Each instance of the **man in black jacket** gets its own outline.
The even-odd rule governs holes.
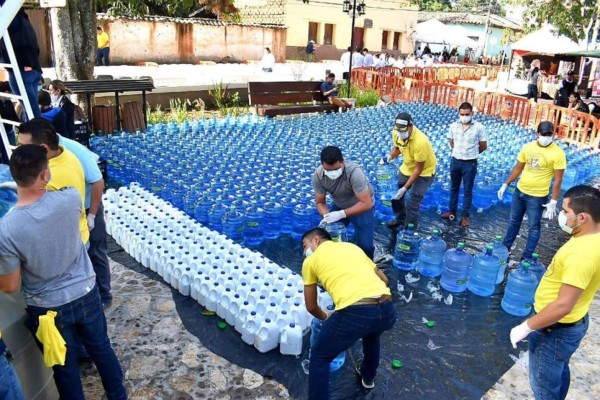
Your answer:
[[[27,96],[31,105],[34,116],[39,117],[41,116],[37,99],[38,85],[42,76],[42,70],[39,61],[39,47],[35,31],[24,9],[20,9],[8,28],[8,33],[10,37],[24,85]],[[10,61],[4,40],[0,38],[0,63],[10,63]],[[10,87],[13,93],[20,94],[15,75],[13,71],[8,69]],[[27,120],[26,112],[22,116],[22,120]],[[0,6],[4,6],[5,0],[0,0]]]
[[[562,107],[568,107],[569,99],[570,95],[575,92],[576,84],[574,80],[574,71],[568,71],[566,79],[563,79],[559,85],[555,98],[555,105]]]

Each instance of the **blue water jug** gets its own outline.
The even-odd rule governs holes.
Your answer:
[[[215,203],[210,209],[208,213],[208,227],[216,231],[222,232],[223,227],[222,223],[223,217],[228,210],[228,209],[219,203]]]
[[[291,234],[294,239],[299,240],[301,239],[303,234],[307,231],[313,227],[312,221],[313,209],[313,205],[305,203],[307,204],[298,204],[294,207],[293,212],[293,219],[292,230]]]
[[[443,261],[447,246],[446,242],[441,238],[439,230],[433,229],[431,237],[422,241],[420,246],[419,259],[417,267],[417,270],[423,275],[431,277],[436,277],[442,274],[443,266]]]
[[[499,258],[493,254],[493,245],[486,245],[485,251],[478,254],[474,257],[469,279],[467,286],[468,290],[477,295],[485,297],[489,296],[494,293],[496,280],[500,266]]]
[[[348,242],[347,236],[347,232],[346,227],[342,222],[336,222],[334,223],[328,223],[322,224],[321,227],[328,231],[332,238],[334,242]]]
[[[377,166],[376,175],[376,179],[377,195],[380,200],[387,200],[389,201],[395,198],[398,189],[396,168],[392,164],[384,163]]]
[[[6,214],[13,208],[17,201],[17,196],[15,192],[9,189],[0,189],[0,218]]]
[[[530,272],[535,275],[537,280],[538,280],[538,285],[540,281],[541,283],[542,278],[544,275],[546,271],[546,267],[540,262],[538,253],[533,253],[532,256],[531,260],[527,260],[530,264]]]
[[[244,244],[248,246],[254,246],[258,245],[262,243],[264,239],[263,231],[264,217],[264,213],[263,209],[259,207],[255,202],[246,210],[245,219],[246,223],[243,231],[244,237]]]
[[[444,266],[440,281],[441,286],[445,289],[451,292],[458,293],[462,292],[466,289],[473,257],[468,253],[464,251],[464,242],[459,242],[456,248],[448,250],[444,256]]]
[[[280,236],[281,232],[281,220],[283,213],[283,208],[280,203],[274,202],[268,202],[264,204],[264,225],[263,234],[266,239],[276,239]]]
[[[243,241],[244,236],[243,236],[245,225],[244,217],[241,213],[237,211],[235,207],[231,207],[229,211],[225,214],[222,221],[223,229],[223,233],[227,236],[232,240],[239,243]]]
[[[311,324],[311,330],[310,343],[312,349],[321,331],[323,323],[321,320],[314,318]],[[335,371],[339,369],[344,365],[345,361],[345,351],[343,351],[334,358],[330,365],[330,370],[331,372]]]
[[[534,300],[535,292],[538,285],[538,281],[534,274],[530,271],[530,263],[524,262],[521,267],[510,273],[508,279],[504,295],[501,302],[501,306],[503,310],[512,315],[519,316],[527,316],[531,311]]]
[[[502,236],[497,235],[494,242],[492,243],[493,247],[493,254],[499,259],[500,263],[500,268],[499,268],[495,284],[499,284],[503,282],[505,275],[505,273],[509,256],[509,252],[507,248],[503,245],[502,240]]]
[[[375,210],[375,216],[384,222],[390,222],[396,219],[395,213],[392,208],[391,201],[389,200],[377,200]]]
[[[399,233],[396,242],[393,261],[393,265],[397,268],[401,270],[411,271],[415,269],[418,261],[420,244],[420,238],[415,229],[413,224],[408,224],[407,228],[403,231]]]

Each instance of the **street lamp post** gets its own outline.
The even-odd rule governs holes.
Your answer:
[[[365,15],[366,6],[363,0],[357,6],[357,0],[353,0],[351,4],[350,0],[344,0],[343,5],[343,11],[352,17],[351,32],[351,40],[348,76],[348,85],[347,94],[350,98],[351,88],[351,84],[352,62],[354,47],[354,37],[355,25],[356,13],[360,16]]]

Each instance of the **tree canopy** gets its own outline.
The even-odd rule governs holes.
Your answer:
[[[596,0],[507,0],[507,3],[526,7],[525,8],[524,20],[528,22],[525,23],[525,30],[530,31],[538,29],[543,23],[550,23],[557,29],[559,33],[568,37],[576,41],[583,39],[587,40],[597,38],[600,18],[600,2]]]
[[[216,16],[223,19],[236,19],[238,11],[234,4],[234,0],[97,0],[97,12],[109,12],[118,15],[126,15],[135,16],[154,15],[183,18],[193,16],[199,13],[203,10]]]

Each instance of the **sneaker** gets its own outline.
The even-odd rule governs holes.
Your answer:
[[[447,212],[442,214],[439,216],[443,219],[454,220],[456,216],[456,213],[451,211],[449,211]]]
[[[369,380],[365,380],[361,375],[360,369],[362,364],[363,359],[361,358],[356,361],[355,366],[355,370],[361,380],[361,382],[362,386],[366,389],[373,389],[375,385],[374,380],[375,379]]]
[[[465,216],[463,216],[461,222],[461,227],[466,227],[470,226],[470,221],[469,217]]]

